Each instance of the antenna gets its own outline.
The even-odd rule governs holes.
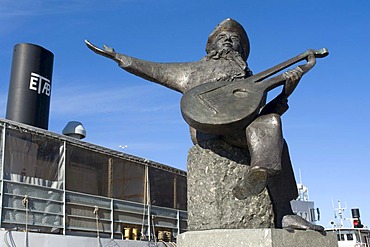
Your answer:
[[[298,194],[299,195],[298,198],[299,201],[308,201],[309,199],[308,188],[302,184],[302,180],[301,171],[299,168],[299,177],[300,183],[297,184]]]
[[[339,199],[338,202],[338,208],[334,208],[335,213],[337,210],[339,217],[339,225],[338,227],[340,228],[344,226],[344,224],[343,220],[344,220],[343,216],[343,212],[346,208],[347,210],[347,207],[343,208],[341,205],[341,201]],[[336,217],[336,214],[335,215]]]

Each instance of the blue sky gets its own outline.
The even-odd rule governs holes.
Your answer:
[[[283,117],[283,131],[289,146],[296,175],[301,171],[302,181],[309,189],[310,198],[321,209],[322,225],[327,226],[333,217],[332,201],[341,200],[343,204],[347,203],[346,217],[350,217],[350,208],[360,207],[362,223],[370,225],[369,172],[370,149],[369,112],[370,100],[368,96],[370,77],[368,62],[370,38],[370,1],[358,0],[266,1],[226,1],[133,0],[81,1],[0,0],[0,76],[0,117],[4,119],[10,76],[13,48],[17,43],[32,43],[40,45],[55,53],[54,63],[49,130],[60,133],[67,122],[71,120],[81,121],[88,131],[86,141],[118,150],[120,145],[127,145],[125,152],[186,170],[186,154],[191,145],[187,126],[181,116],[179,105],[181,95],[161,86],[150,83],[123,71],[115,63],[93,53],[85,47],[84,38],[100,46],[107,44],[120,52],[151,61],[168,62],[196,61],[205,55],[205,44],[209,34],[219,22],[228,17],[234,18],[245,27],[251,41],[251,52],[248,62],[255,74],[311,48],[316,49],[327,47],[331,53],[328,57],[318,60],[317,65],[303,78],[289,101],[290,109]]]

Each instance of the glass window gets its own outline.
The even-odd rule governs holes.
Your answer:
[[[177,184],[176,188],[177,198],[176,208],[182,210],[187,210],[187,178],[183,176],[177,175],[177,179],[176,184]]]
[[[344,241],[344,234],[337,234],[337,237],[338,241]]]
[[[304,217],[302,217],[306,220],[310,220],[308,218],[308,216],[307,212],[304,212]]]
[[[185,176],[183,176],[163,170],[149,167],[149,174],[151,202],[152,204],[157,206],[174,208],[183,210],[187,210],[187,180]]]
[[[7,129],[6,134],[5,160],[4,167],[4,179],[8,179],[14,181],[27,183],[50,187],[59,188],[63,188],[63,178],[64,172],[63,170],[64,154],[63,142],[49,138],[44,135],[34,133],[20,132],[15,130]]]
[[[346,234],[347,240],[353,240],[353,234]]]
[[[114,157],[91,150],[75,146],[71,144],[67,144],[66,165],[66,188],[67,190],[125,200],[144,203],[146,194],[146,166],[132,161]],[[175,208],[186,210],[187,202],[186,196],[187,188],[186,177],[160,169],[152,167],[148,167],[148,181],[150,193],[150,201],[152,205]]]
[[[104,196],[108,196],[108,178],[109,156],[79,147],[67,144],[66,161],[66,189],[69,190],[88,194]]]
[[[111,188],[108,192],[108,196],[114,198],[144,203],[145,179],[145,166],[140,164],[134,163],[132,161],[116,159],[111,159],[112,163],[111,164],[112,168],[111,170],[112,178]]]
[[[174,190],[175,186],[174,184],[176,176],[175,174],[160,169],[156,169],[150,166],[149,168],[150,196],[151,204],[153,205],[172,208],[176,207],[175,202],[176,204],[176,200],[174,197]]]
[[[312,222],[316,220],[315,213],[315,209],[313,208],[311,208],[309,209],[310,213],[310,220],[308,221],[312,221]],[[318,207],[317,210],[319,210]]]

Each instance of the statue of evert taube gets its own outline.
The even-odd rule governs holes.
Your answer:
[[[200,61],[179,63],[158,63],[143,60],[115,52],[113,48],[105,46],[102,50],[86,40],[86,44],[92,51],[115,61],[122,69],[145,79],[162,85],[183,94],[181,105],[182,115],[190,127],[191,138],[194,144],[188,155],[188,230],[263,228],[277,228],[308,229],[322,231],[323,227],[313,224],[294,214],[291,208],[290,201],[297,198],[298,193],[287,146],[282,134],[281,117],[288,109],[288,98],[293,92],[302,76],[314,66],[317,58],[325,57],[328,53],[327,49],[309,50],[260,73],[253,75],[247,64],[250,48],[249,40],[246,31],[237,21],[229,18],[220,23],[209,36],[206,46],[206,55]],[[269,102],[266,102],[267,91],[282,85],[282,92]],[[282,73],[278,73],[304,60],[304,63]]]

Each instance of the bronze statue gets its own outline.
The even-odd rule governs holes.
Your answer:
[[[118,53],[111,48],[106,46],[102,50],[86,40],[86,45],[94,52],[116,61],[120,67],[131,73],[184,94],[181,104],[183,114],[190,127],[191,138],[194,144],[201,144],[209,140],[222,140],[232,146],[247,150],[250,155],[250,168],[244,178],[235,185],[232,192],[237,199],[242,200],[251,196],[258,195],[267,186],[273,205],[275,220],[275,227],[279,228],[284,227],[300,229],[324,230],[321,226],[314,225],[293,214],[289,201],[297,198],[297,192],[296,185],[290,162],[289,154],[282,133],[280,116],[288,109],[288,97],[294,90],[304,73],[310,69],[315,63],[315,57],[322,57],[328,54],[326,50],[316,51],[308,51],[288,65],[291,65],[298,61],[306,59],[308,63],[286,72],[271,79],[277,85],[284,85],[282,92],[271,101],[266,104],[266,93],[272,86],[265,89],[261,94],[261,98],[253,110],[253,114],[248,114],[248,121],[243,120],[235,125],[224,125],[208,117],[200,120],[209,121],[205,124],[199,124],[186,112],[201,111],[203,107],[208,107],[210,112],[217,113],[219,108],[223,108],[222,102],[223,95],[219,93],[213,95],[214,89],[208,89],[217,83],[222,82],[219,87],[228,86],[249,78],[257,79],[249,68],[247,62],[250,50],[249,41],[246,31],[239,23],[229,18],[220,23],[210,35],[206,47],[207,55],[197,62],[173,63],[158,63],[146,61]],[[207,104],[193,105],[193,96],[185,97],[192,93],[202,101],[205,93],[193,89],[200,88],[208,93]],[[258,81],[264,84],[263,80],[289,66],[285,65],[271,72],[259,73]],[[243,98],[248,90],[244,88],[232,91],[233,96]],[[217,107],[206,105],[213,101],[221,101]],[[247,108],[248,104],[237,104],[237,109]],[[232,110],[227,110],[227,114]]]

